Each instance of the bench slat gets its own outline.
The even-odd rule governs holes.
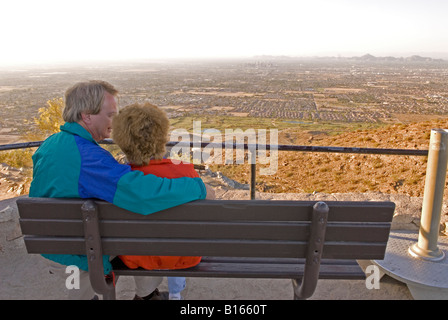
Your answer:
[[[187,239],[172,239],[118,238],[103,238],[102,243],[104,255],[146,255],[223,256],[271,257],[305,257],[307,242],[281,241],[230,240],[203,241]],[[369,242],[325,242],[323,253],[323,258],[342,259],[383,259],[386,243],[382,242],[373,243]],[[84,238],[60,237],[39,237],[27,236],[25,240],[26,246],[29,253],[63,254],[85,254]]]
[[[205,221],[201,222],[181,221],[129,221],[103,220],[99,224],[102,237],[144,237],[171,238],[175,235],[180,238],[193,239],[204,239],[208,237],[219,239],[228,239],[230,235],[234,235],[233,239],[254,239],[306,241],[309,237],[309,223],[285,222],[275,222],[253,223],[237,222],[217,223]],[[390,223],[327,223],[326,240],[331,241],[335,240],[344,241],[382,241],[389,235]],[[63,236],[84,236],[83,224],[81,220],[33,219],[21,219],[22,233],[32,235]]]
[[[310,221],[312,208],[316,201],[256,200],[198,200],[178,207],[168,209],[145,216],[130,212],[103,201],[96,201],[100,219],[119,220],[183,220],[186,216],[188,210],[188,220],[193,221],[207,220],[212,221],[232,220],[237,221]],[[353,202],[328,201],[326,205],[330,206],[329,221],[341,222],[345,221],[368,222],[390,222],[396,205],[391,202],[375,202],[371,201]],[[79,219],[81,215],[80,210],[80,199],[26,198],[18,202],[21,218],[34,218],[53,219],[61,217],[67,219]],[[39,204],[40,209],[37,213],[35,209],[35,204]],[[56,203],[61,204],[61,209],[57,208]]]

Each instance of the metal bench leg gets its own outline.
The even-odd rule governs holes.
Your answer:
[[[88,261],[89,276],[92,287],[95,292],[102,295],[104,300],[116,300],[115,287],[113,283],[105,278],[104,273],[102,249],[97,210],[95,203],[91,200],[87,200],[81,207],[83,218],[84,231],[86,250]]]
[[[295,300],[309,298],[314,292],[318,282],[321,259],[324,244],[329,208],[325,202],[317,202],[314,206],[311,226],[309,244],[307,249],[307,253],[303,278],[301,279],[292,279]]]

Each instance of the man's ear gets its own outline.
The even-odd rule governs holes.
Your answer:
[[[81,113],[82,121],[85,123],[89,124],[91,120],[90,114],[85,113]]]

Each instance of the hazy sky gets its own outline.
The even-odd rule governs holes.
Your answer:
[[[257,0],[118,0],[78,0],[74,1],[50,0],[15,0],[0,2],[0,24],[1,34],[0,65],[23,63],[38,63],[52,61],[131,59],[135,58],[234,57],[261,55],[282,55],[299,56],[322,55],[362,55],[368,53],[378,56],[445,53],[448,59],[448,0],[442,0]]]

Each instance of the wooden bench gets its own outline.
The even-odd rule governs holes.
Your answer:
[[[20,223],[28,253],[51,254],[87,254],[89,258],[89,271],[92,288],[105,299],[115,299],[115,287],[104,278],[101,255],[152,255],[203,256],[201,263],[193,268],[178,270],[154,270],[132,269],[117,265],[114,269],[115,275],[140,276],[224,277],[231,278],[292,278],[294,299],[304,299],[313,295],[318,279],[366,279],[355,259],[383,259],[389,235],[395,204],[391,202],[335,202],[247,200],[199,200],[145,216],[127,211],[104,201],[88,199],[21,198],[17,200],[20,217]]]

